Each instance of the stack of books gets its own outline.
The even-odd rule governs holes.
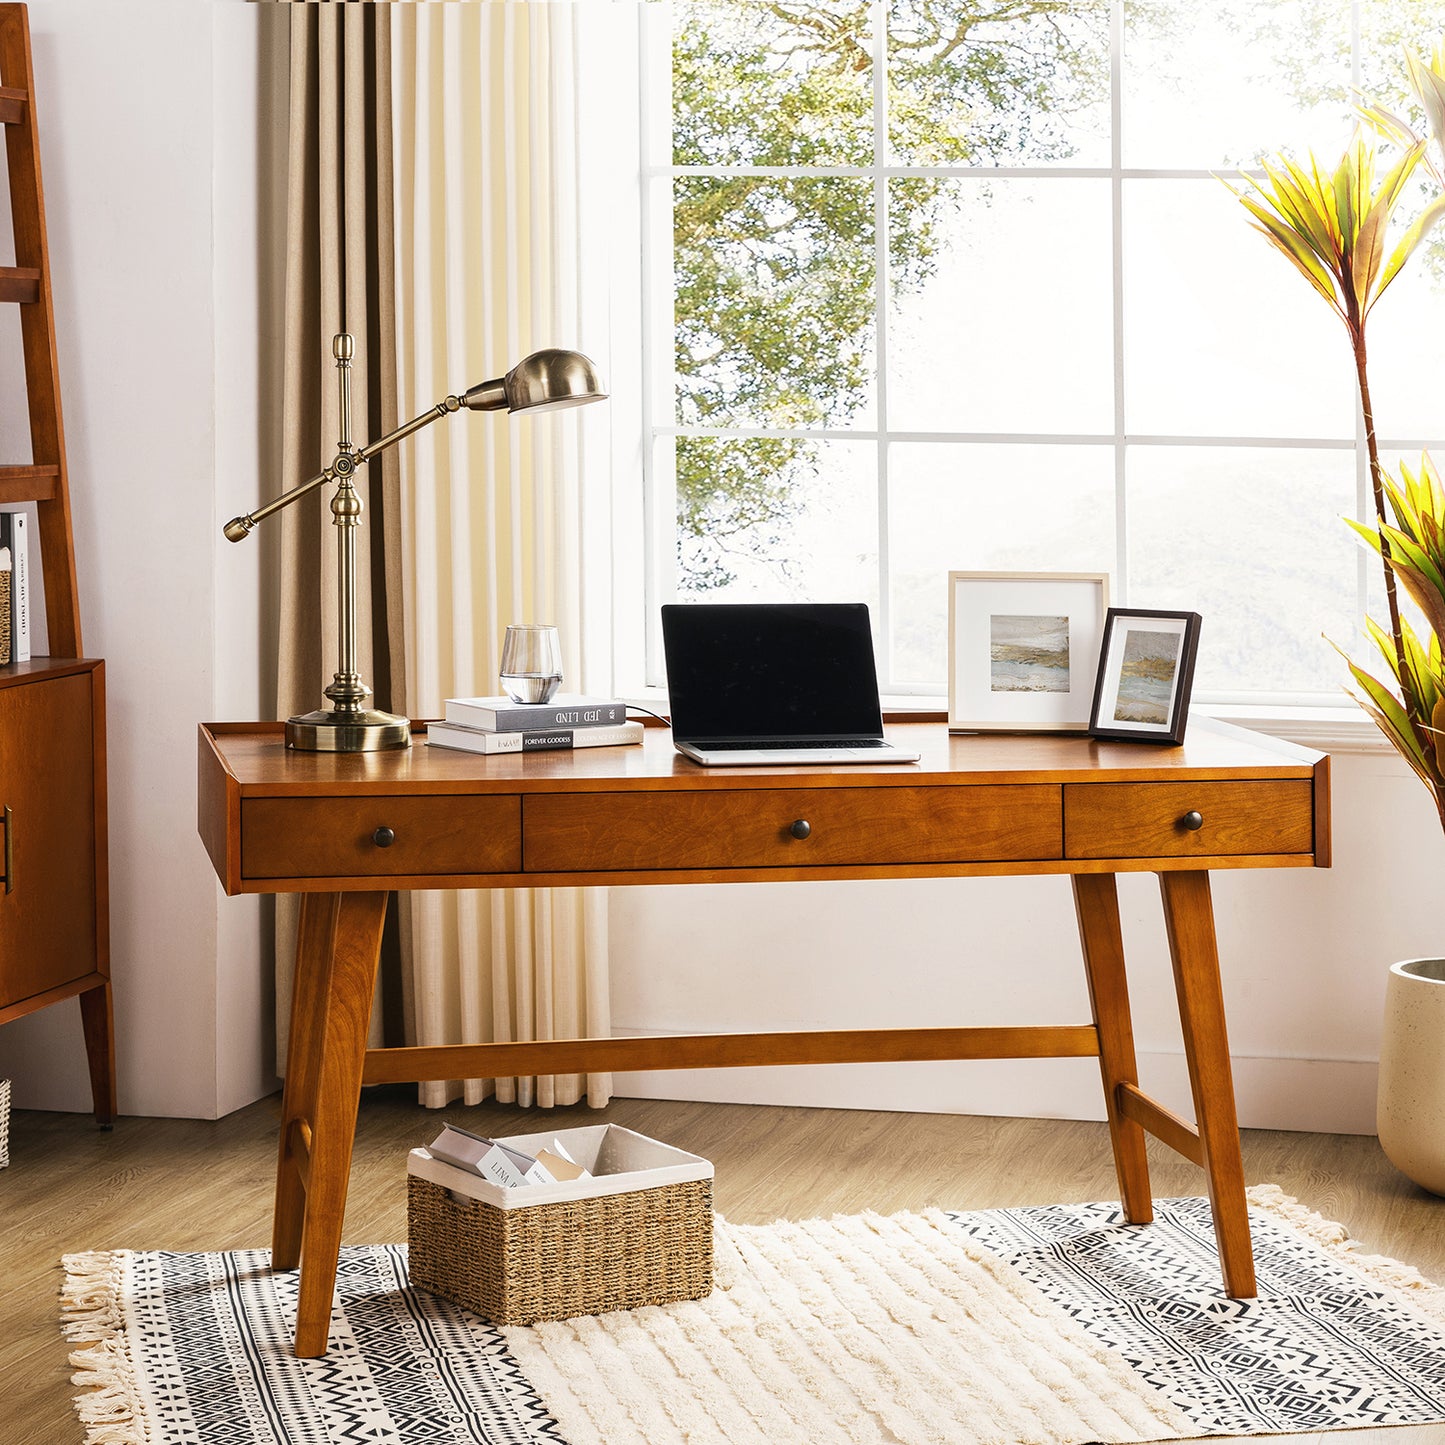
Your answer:
[[[445,704],[445,722],[428,723],[427,734],[429,744],[482,753],[505,753],[642,743],[643,724],[627,720],[625,702],[559,694],[545,704],[518,704],[506,696],[448,699]]]
[[[0,511],[0,665],[29,660],[31,656],[29,589],[28,518],[26,513],[17,511]]]

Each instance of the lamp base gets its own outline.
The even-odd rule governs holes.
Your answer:
[[[351,711],[320,710],[289,718],[285,726],[286,747],[305,751],[360,752],[410,747],[410,720],[404,717],[374,710]]]

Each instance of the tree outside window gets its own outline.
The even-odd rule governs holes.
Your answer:
[[[1363,576],[1337,518],[1362,500],[1349,376],[1308,303],[1280,285],[1214,176],[1288,145],[1329,151],[1349,134],[1353,82],[1409,110],[1400,45],[1428,46],[1445,28],[1445,2],[1416,0],[1234,0],[1204,8],[1174,0],[816,0],[672,4],[671,159],[674,415],[659,427],[660,466],[675,488],[675,555],[667,560],[677,597],[854,597],[874,603],[886,687],[940,690],[945,674],[945,579],[949,569],[1109,570],[1130,603],[1202,611],[1201,693],[1332,693],[1339,664],[1319,636],[1352,637],[1365,604]],[[1440,263],[1419,267],[1411,294],[1380,314],[1376,355],[1382,431],[1408,450],[1445,432],[1412,363],[1439,308]],[[1284,558],[1267,541],[1283,527],[1294,543]]]

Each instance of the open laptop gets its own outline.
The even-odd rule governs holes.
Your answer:
[[[678,751],[701,764],[718,765],[913,763],[920,757],[885,742],[867,604],[664,604],[661,615],[674,744]]]

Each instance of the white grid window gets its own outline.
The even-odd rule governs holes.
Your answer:
[[[885,693],[943,692],[948,570],[1109,571],[1116,601],[1204,614],[1196,695],[1207,700],[1338,702],[1342,666],[1322,635],[1352,647],[1376,582],[1340,516],[1369,514],[1350,349],[1337,319],[1258,234],[1218,179],[1281,147],[1335,161],[1352,127],[1353,85],[1398,112],[1412,113],[1400,45],[1428,50],[1445,32],[1445,0],[1140,0],[1083,0],[1063,8],[1041,0],[705,0],[644,7],[644,324],[648,365],[648,613],[665,600],[869,600]],[[1386,458],[1408,455],[1445,437],[1445,409],[1426,359],[1439,329],[1445,242],[1420,252],[1371,320],[1372,389]]]

